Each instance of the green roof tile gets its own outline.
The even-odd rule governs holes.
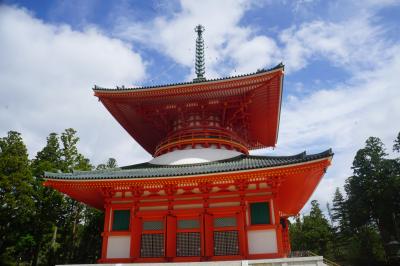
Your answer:
[[[72,173],[61,173],[45,172],[43,176],[47,179],[76,180],[111,179],[132,179],[141,178],[162,177],[177,176],[198,175],[210,173],[217,173],[265,168],[288,165],[316,160],[333,156],[331,149],[321,153],[308,155],[304,152],[293,156],[263,156],[241,155],[228,159],[204,163],[179,165],[159,165],[148,163],[144,163],[126,166],[112,169],[91,171],[76,171]]]

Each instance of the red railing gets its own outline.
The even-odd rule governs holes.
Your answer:
[[[156,148],[155,156],[157,156],[170,151],[177,148],[182,149],[188,146],[194,147],[199,144],[205,146],[203,147],[208,147],[213,144],[220,146],[222,145],[228,148],[237,150],[248,154],[247,143],[243,139],[238,136],[233,132],[223,128],[219,127],[199,127],[197,128],[188,128],[177,131],[170,134],[159,144]]]

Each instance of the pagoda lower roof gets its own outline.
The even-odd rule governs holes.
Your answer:
[[[75,171],[71,173],[64,173],[44,172],[45,179],[68,180],[72,181],[79,180],[130,179],[153,178],[200,175],[218,173],[268,168],[293,165],[324,159],[333,156],[331,149],[320,153],[307,155],[306,152],[291,156],[263,156],[241,155],[228,159],[204,163],[177,165],[160,165],[148,163],[144,163],[126,166],[118,168],[104,170],[86,171]]]

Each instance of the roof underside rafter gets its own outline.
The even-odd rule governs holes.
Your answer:
[[[275,146],[277,140],[282,92],[283,65],[279,65],[271,70],[260,71],[254,74],[210,81],[186,83],[168,86],[119,89],[112,90],[95,87],[95,94],[115,118],[142,147],[151,154],[155,154],[159,143],[164,140],[171,131],[171,126],[175,120],[184,114],[196,113],[201,114],[208,113],[218,114],[222,119],[221,123],[244,140],[247,149],[254,149]]]

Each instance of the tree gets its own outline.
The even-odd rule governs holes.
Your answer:
[[[358,151],[353,162],[353,175],[347,179],[345,187],[348,197],[347,204],[349,211],[349,219],[351,227],[357,231],[359,228],[367,227],[378,230],[383,246],[390,241],[393,236],[396,236],[396,230],[393,218],[398,212],[398,204],[400,189],[396,172],[396,160],[386,159],[387,155],[384,145],[379,138],[371,137],[366,140],[366,146]]]
[[[332,231],[330,226],[327,220],[324,216],[319,206],[319,203],[314,199],[311,203],[311,210],[309,215],[304,215],[302,219],[299,217],[295,220],[297,221],[290,226],[291,245],[293,250],[310,251],[317,254],[326,256],[331,257],[330,251],[330,247],[332,236]]]
[[[395,139],[393,147],[393,151],[400,153],[400,132],[399,132],[396,139]]]
[[[85,226],[86,215],[90,212],[84,205],[66,196],[51,188],[44,187],[42,184],[43,180],[41,177],[44,171],[58,171],[71,172],[75,170],[91,170],[92,168],[88,159],[79,153],[77,146],[79,140],[74,129],[69,128],[64,131],[59,138],[56,133],[51,133],[47,139],[47,144],[42,150],[38,152],[32,163],[32,171],[34,172],[36,181],[37,213],[36,221],[38,229],[34,230],[34,234],[36,241],[35,257],[33,263],[48,265],[61,264],[76,261],[76,256],[81,240],[81,232]],[[91,245],[87,245],[86,249],[90,249]],[[84,260],[82,262],[96,262]],[[94,250],[93,254],[97,254]]]
[[[349,254],[354,255],[348,259],[358,265],[381,265],[387,263],[385,253],[388,254],[387,243],[393,239],[399,240],[400,194],[400,158],[393,159],[387,158],[388,154],[386,153],[384,145],[379,138],[371,137],[367,139],[365,147],[359,150],[356,155],[353,162],[353,175],[346,180],[345,189],[347,194],[346,207],[349,219],[349,226],[353,232],[348,246]],[[393,152],[400,152],[400,133],[399,133],[393,147]],[[367,258],[363,262],[361,258]]]
[[[33,241],[28,241],[29,237],[29,224],[31,223],[34,212],[34,203],[32,198],[33,190],[33,181],[29,166],[28,153],[20,133],[13,131],[9,131],[6,137],[0,138],[0,262],[5,265],[11,263],[21,256],[25,257],[33,245]],[[17,242],[19,245],[16,249]]]
[[[102,170],[116,168],[118,167],[116,160],[114,158],[110,158],[108,159],[106,164],[99,164],[96,168],[96,170]]]
[[[79,242],[79,226],[83,219],[85,206],[81,203],[74,200],[68,197],[64,197],[64,203],[65,201],[63,213],[57,227],[61,229],[57,231],[60,237],[55,239],[59,240],[60,247],[53,256],[55,259],[54,263],[68,263],[73,261]],[[64,172],[72,172],[75,170],[90,170],[93,168],[88,159],[78,152],[77,144],[80,138],[76,136],[76,131],[70,127],[62,133],[60,138],[61,142],[61,170]]]
[[[44,171],[59,171],[62,166],[62,152],[60,147],[58,135],[56,133],[52,133],[48,136],[46,146],[40,151],[37,154],[31,165],[35,180],[34,187],[35,192],[34,196],[36,208],[36,213],[32,229],[32,234],[35,241],[35,247],[33,251],[32,265],[43,264],[48,264],[46,260],[47,255],[50,249],[54,248],[54,245],[48,245],[47,241],[51,241],[51,237],[57,229],[57,226],[60,222],[60,216],[62,215],[65,203],[64,197],[57,190],[42,186],[43,180],[42,176]],[[40,252],[43,255],[44,259],[39,261]]]
[[[330,215],[332,222],[333,237],[332,246],[333,250],[332,251],[334,260],[340,262],[345,261],[346,254],[348,250],[347,248],[348,242],[348,236],[351,234],[349,226],[348,216],[345,199],[339,188],[336,188],[333,199],[332,203],[332,207],[330,210]]]

